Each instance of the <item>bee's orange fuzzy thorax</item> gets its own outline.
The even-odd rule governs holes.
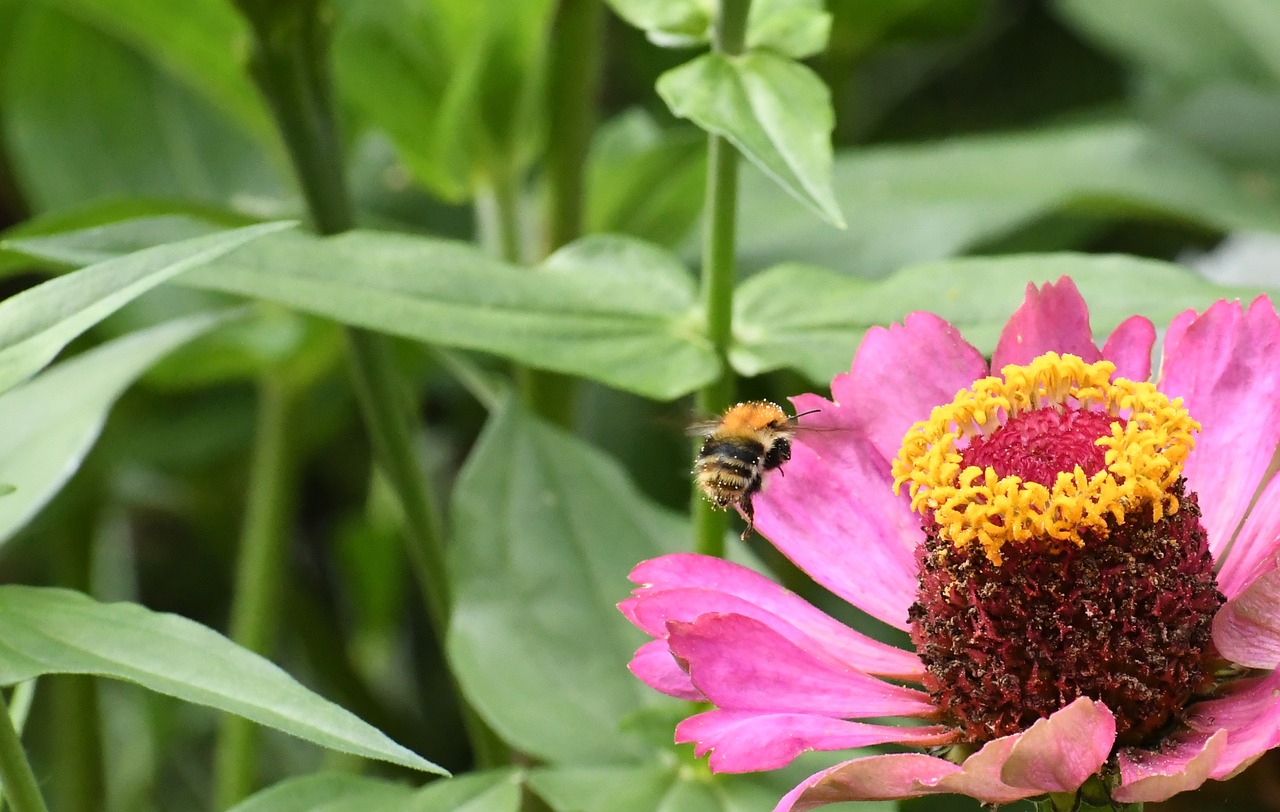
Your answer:
[[[737,435],[748,435],[771,426],[776,426],[787,421],[789,416],[777,405],[766,401],[754,401],[736,404],[725,413],[721,423],[721,433]]]

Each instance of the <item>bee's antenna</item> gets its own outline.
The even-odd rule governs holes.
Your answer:
[[[791,418],[794,420],[800,417],[820,412],[820,409],[812,409],[804,412],[798,413]]]

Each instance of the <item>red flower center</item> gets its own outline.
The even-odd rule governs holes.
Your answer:
[[[1092,476],[1105,468],[1105,448],[1097,444],[1097,440],[1112,435],[1112,423],[1125,426],[1125,420],[1105,412],[1057,409],[1047,407],[1016,415],[990,435],[975,437],[961,453],[964,466],[992,467],[998,476],[1016,476],[1025,481],[1052,486],[1061,472],[1071,473],[1077,465],[1086,476]]]
[[[1157,740],[1206,680],[1212,617],[1222,603],[1195,493],[1187,492],[1179,471],[1195,425],[1181,408],[1145,384],[1117,381],[1112,395],[1109,364],[1084,365],[1077,359],[1045,355],[1031,366],[1005,368],[1006,381],[986,379],[945,407],[908,433],[896,470],[900,482],[911,482],[925,537],[917,553],[920,587],[910,613],[912,638],[927,669],[922,682],[944,718],[975,744],[1023,730],[1083,695],[1104,702],[1116,717],[1118,743],[1133,744]],[[986,413],[972,404],[985,398],[996,404]]]

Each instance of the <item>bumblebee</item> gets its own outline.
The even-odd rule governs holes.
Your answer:
[[[794,421],[799,417],[817,410],[789,416],[776,404],[766,401],[750,401],[736,404],[728,409],[720,419],[695,425],[690,432],[706,436],[697,455],[693,471],[697,486],[716,509],[726,509],[735,505],[747,523],[741,538],[746,539],[753,530],[754,514],[752,497],[762,489],[764,472],[779,468],[791,455],[791,440],[797,428]]]

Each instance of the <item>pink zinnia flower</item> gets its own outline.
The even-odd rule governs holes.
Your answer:
[[[1155,801],[1237,773],[1280,742],[1280,486],[1272,457],[1280,440],[1280,318],[1264,296],[1247,307],[1221,300],[1202,314],[1184,312],[1167,327],[1159,381],[1149,384],[1155,327],[1141,316],[1123,322],[1099,350],[1093,342],[1085,304],[1069,278],[1034,288],[1004,329],[990,365],[950,324],[926,312],[866,334],[849,373],[834,379],[831,402],[812,394],[792,399],[797,410],[821,410],[805,424],[834,430],[799,434],[784,476],[771,475],[756,502],[756,528],[815,581],[874,618],[911,635],[914,651],[889,646],[851,629],[753,570],[715,558],[679,553],[640,563],[630,577],[641,586],[619,608],[654,640],[639,649],[629,667],[642,681],[667,694],[716,706],[677,725],[676,741],[693,742],[718,773],[780,768],[801,753],[891,743],[929,750],[858,757],[811,776],[780,801],[775,812],[799,812],[829,803],[958,792],[995,805],[1055,793],[1104,804]]]

